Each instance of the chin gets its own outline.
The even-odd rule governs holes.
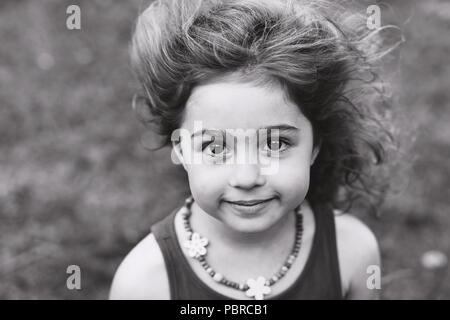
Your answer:
[[[279,219],[273,220],[273,217],[265,216],[260,216],[256,218],[244,218],[232,216],[222,221],[230,228],[238,232],[245,233],[256,233],[263,232],[271,228]]]

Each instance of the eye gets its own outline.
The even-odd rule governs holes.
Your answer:
[[[202,145],[202,150],[208,155],[212,157],[216,157],[218,156],[225,155],[228,153],[229,149],[226,144],[222,139],[218,138],[212,138],[208,140],[210,141],[205,141]]]
[[[221,154],[224,150],[226,146],[223,145],[225,144],[212,143],[207,146],[207,151],[211,153],[212,154],[216,155]]]
[[[268,148],[272,151],[279,151],[281,148],[282,142],[279,140],[275,140],[269,139],[267,144]]]
[[[275,137],[269,136],[267,140],[265,141],[263,149],[264,151],[269,152],[277,153],[285,151],[289,148],[291,144],[290,144],[289,140],[281,137]]]

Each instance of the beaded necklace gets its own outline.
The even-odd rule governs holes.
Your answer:
[[[300,205],[296,210],[296,234],[294,247],[283,265],[271,278],[267,280],[261,275],[255,279],[250,278],[244,283],[239,283],[229,280],[220,273],[215,271],[208,263],[205,258],[207,253],[206,247],[209,243],[208,239],[193,231],[191,227],[189,219],[191,215],[191,207],[194,200],[192,196],[186,199],[185,204],[181,209],[183,223],[188,235],[188,238],[183,245],[188,249],[188,255],[192,258],[198,260],[206,272],[217,282],[226,286],[245,292],[246,296],[259,300],[263,300],[265,295],[271,294],[271,287],[281,279],[288,271],[297,257],[300,250],[303,231],[303,217]]]

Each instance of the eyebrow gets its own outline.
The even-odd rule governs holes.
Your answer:
[[[270,130],[277,129],[281,131],[300,131],[300,129],[296,127],[290,125],[282,124],[280,125],[276,125],[265,127],[260,128],[257,130],[266,129]]]
[[[256,130],[272,130],[276,129],[282,132],[291,131],[300,131],[300,129],[294,126],[289,125],[285,124],[280,124],[282,125],[273,125],[265,127],[261,127]],[[223,135],[224,136],[226,132],[226,129],[203,129],[203,130],[195,132],[191,135],[191,138],[195,137],[193,136],[203,135],[206,133],[210,132]]]

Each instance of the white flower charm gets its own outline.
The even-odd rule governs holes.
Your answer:
[[[256,279],[257,280],[251,279],[250,278],[247,282],[247,286],[248,284],[249,288],[246,292],[247,297],[254,297],[255,300],[263,300],[265,295],[269,294],[271,292],[271,288],[270,287],[266,285],[266,279],[261,276]]]
[[[208,239],[206,238],[201,237],[199,233],[193,233],[191,239],[192,240],[186,240],[184,244],[185,247],[188,248],[188,255],[193,258],[198,258],[201,256],[206,255],[208,249],[204,248],[208,245]]]

